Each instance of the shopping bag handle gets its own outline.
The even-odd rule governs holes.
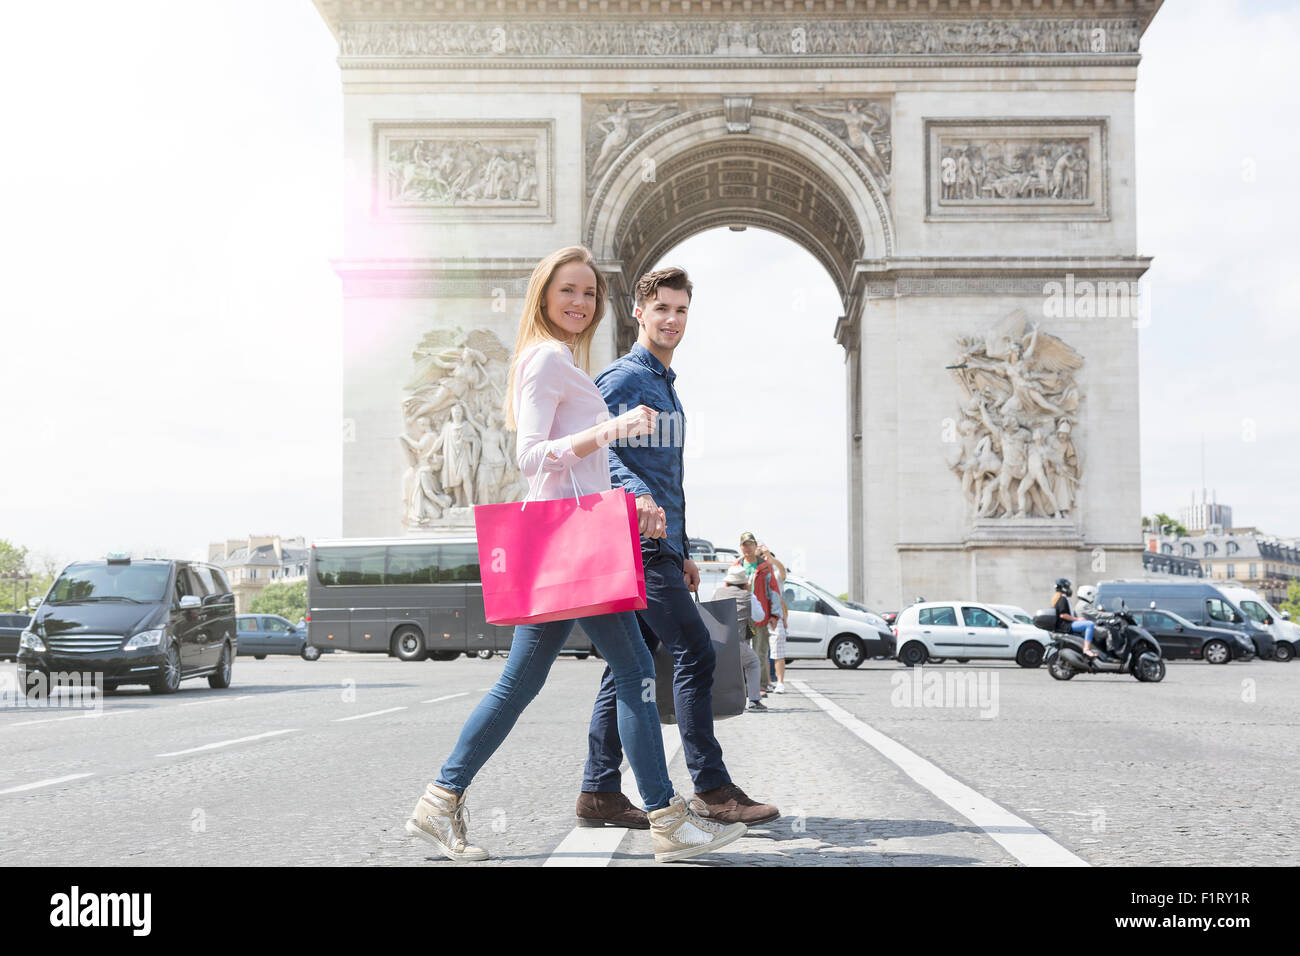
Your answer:
[[[539,467],[530,484],[528,494],[521,504],[521,512],[525,509],[527,504],[534,499],[534,495],[536,491],[540,486],[540,480],[544,473],[544,469]],[[568,472],[573,490],[575,503],[579,501],[581,495],[576,481],[576,477],[573,473],[573,469],[569,467]]]

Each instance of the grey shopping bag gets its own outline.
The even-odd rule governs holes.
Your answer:
[[[716,657],[712,695],[713,715],[715,720],[738,716],[744,712],[747,700],[744,676],[740,653],[740,638],[735,599],[695,603],[696,608],[709,631]],[[671,654],[661,641],[654,653],[654,663],[656,674],[656,700],[661,723],[666,724],[676,723],[673,689],[674,662]]]

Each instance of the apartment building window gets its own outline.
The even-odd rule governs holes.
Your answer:
[[[1235,579],[1235,566],[1230,563],[1226,565],[1226,578],[1231,579]]]
[[[1249,565],[1249,579],[1254,580],[1257,576],[1257,565],[1253,563]]]

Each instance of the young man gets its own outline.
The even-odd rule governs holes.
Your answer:
[[[609,456],[612,483],[636,495],[648,608],[638,614],[642,635],[652,650],[662,641],[674,658],[673,700],[686,760],[696,791],[690,802],[696,813],[726,823],[763,824],[780,818],[777,807],[754,802],[730,778],[714,733],[711,694],[715,656],[709,634],[691,596],[700,581],[698,568],[690,558],[684,517],[683,454],[685,416],[673,385],[676,374],[669,366],[686,328],[692,286],[684,269],[672,267],[643,275],[636,284],[634,313],[639,329],[636,345],[597,376],[595,381],[612,413],[644,404],[658,411],[656,431],[647,437],[610,443]],[[618,734],[613,675],[607,667],[593,709],[589,733],[589,754],[576,813],[584,825],[646,828],[646,815],[622,796],[620,768],[623,752]]]

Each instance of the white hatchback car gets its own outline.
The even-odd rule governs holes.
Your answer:
[[[807,659],[828,659],[844,670],[856,668],[871,656],[893,656],[893,636],[886,622],[876,614],[850,606],[811,581],[788,573],[782,589],[789,615],[786,645],[786,660]],[[710,600],[730,565],[722,562],[697,562],[701,573],[700,600]]]
[[[972,659],[1013,659],[1022,667],[1039,667],[1051,635],[1029,624],[1022,623],[1000,606],[971,601],[915,603],[900,613],[895,623],[898,660],[908,666],[920,665],[930,660],[952,658],[962,663]]]

